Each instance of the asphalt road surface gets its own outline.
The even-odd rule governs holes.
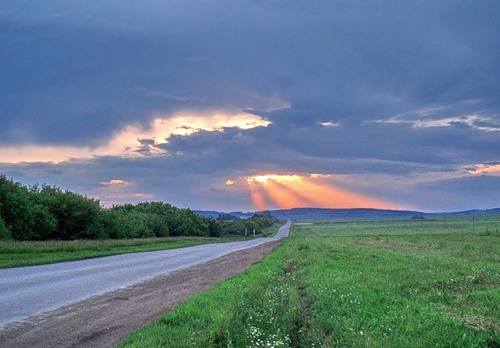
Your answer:
[[[279,228],[278,233],[272,238],[259,238],[247,241],[207,244],[184,248],[159,251],[125,254],[85,260],[45,265],[4,269],[0,269],[0,326],[29,317],[29,316],[57,308],[63,305],[132,285],[157,276],[210,261],[235,251],[246,249],[288,236],[290,225],[290,221]]]

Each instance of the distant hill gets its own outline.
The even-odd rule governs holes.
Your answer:
[[[229,214],[237,217],[241,219],[246,219],[251,217],[254,213],[253,211],[251,212],[233,211],[235,212],[230,212]],[[274,211],[270,211],[271,213]]]
[[[311,220],[345,219],[373,219],[392,218],[390,219],[399,218],[412,218],[418,216],[422,216],[423,212],[404,210],[393,210],[371,209],[368,208],[364,209],[352,208],[354,209],[338,209],[316,208],[293,208],[291,209],[275,210],[271,211],[272,215],[273,215],[280,219]]]
[[[396,219],[435,218],[441,216],[469,216],[473,215],[478,216],[496,214],[500,214],[500,208],[479,210],[477,209],[454,212],[449,212],[427,213],[418,211],[406,210],[393,210],[365,208],[338,209],[322,208],[293,208],[289,209],[269,210],[272,215],[280,219],[305,220],[320,220],[343,219]],[[228,214],[238,218],[245,219],[251,217],[255,212],[249,212],[235,211]],[[212,211],[203,211],[203,216],[217,218],[221,212]]]
[[[425,213],[426,216],[445,216],[443,215],[450,216],[468,216],[475,215],[473,216],[489,215],[500,214],[500,208],[495,208],[491,209],[474,209],[461,211],[453,212],[429,213]]]
[[[239,217],[229,213],[215,211],[203,210],[194,210],[195,214],[202,216],[206,218],[220,220],[236,220],[241,218]]]
[[[203,217],[215,219],[219,216],[220,212],[216,211],[202,210],[194,210],[194,213],[200,216],[204,216]]]

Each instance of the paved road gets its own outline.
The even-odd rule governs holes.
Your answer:
[[[272,238],[262,238],[246,241],[208,244],[190,247],[160,251],[127,254],[77,261],[46,265],[4,269],[0,269],[0,326],[10,322],[20,320],[32,315],[59,307],[63,305],[106,292],[126,287],[153,277],[212,260],[235,251],[253,247],[274,240],[287,237],[291,223],[289,222],[279,228],[278,233]]]

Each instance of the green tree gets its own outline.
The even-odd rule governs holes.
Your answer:
[[[167,220],[165,216],[157,214],[148,214],[148,230],[151,230],[156,237],[165,237],[169,235],[169,229]]]
[[[63,191],[59,188],[44,186],[39,193],[39,201],[44,204],[57,219],[57,228],[50,238],[61,239],[96,238],[102,237],[104,232],[98,228],[103,226],[99,223],[101,208],[98,201],[69,191]]]
[[[20,240],[75,239],[119,238],[163,237],[168,235],[181,236],[219,236],[222,232],[220,223],[199,216],[189,209],[182,209],[163,202],[146,202],[135,205],[130,204],[118,205],[108,209],[102,208],[97,200],[69,191],[64,191],[56,187],[42,186],[27,187],[0,175],[0,238],[12,238]]]
[[[0,240],[5,240],[12,239],[12,235],[10,230],[0,215]]]
[[[132,238],[155,237],[155,225],[151,222],[155,219],[152,214],[133,211],[122,210],[118,209],[110,212],[110,218],[113,220],[108,233],[112,238]]]
[[[221,223],[213,219],[209,219],[211,220],[208,220],[209,232],[209,236],[212,237],[220,237],[222,233],[222,227]]]
[[[30,189],[20,184],[8,179],[4,176],[0,176],[0,214],[9,228],[14,239],[23,240],[39,239],[37,240],[47,239],[56,228],[56,219],[44,205],[39,203],[36,198],[37,192],[36,186]]]

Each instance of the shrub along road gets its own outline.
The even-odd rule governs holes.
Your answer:
[[[210,261],[233,252],[258,246],[287,236],[290,226],[290,222],[282,226],[274,238],[262,238],[246,241],[225,243],[207,244],[179,249],[121,255],[71,262],[38,266],[13,268],[0,270],[0,326],[15,321],[96,295],[127,287],[154,277],[167,274],[171,272]]]

